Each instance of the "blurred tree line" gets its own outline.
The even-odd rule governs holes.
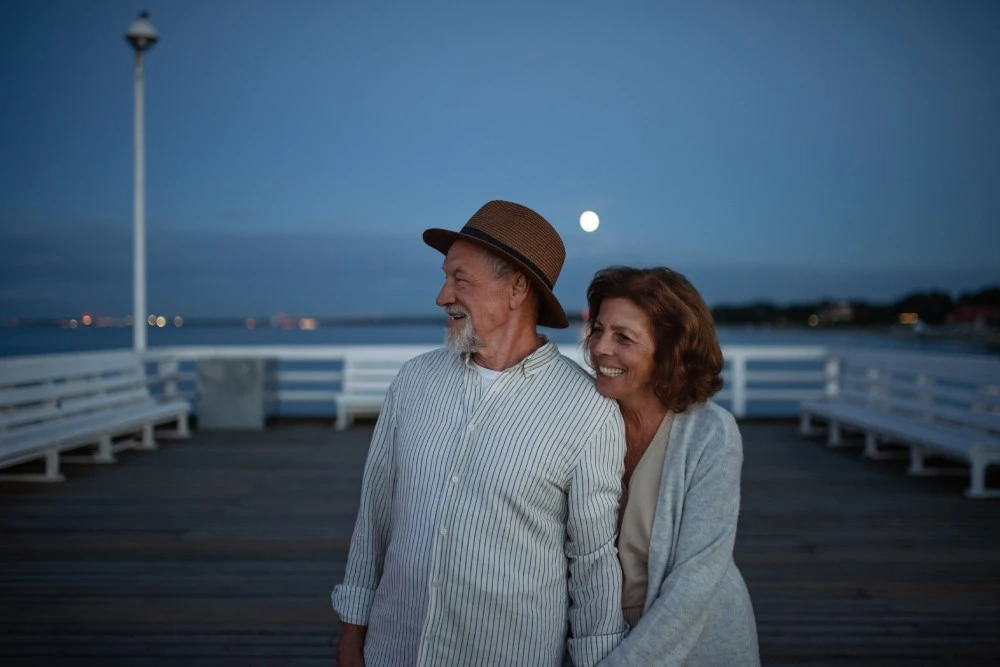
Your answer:
[[[937,291],[911,293],[892,303],[873,303],[865,301],[849,301],[826,299],[813,303],[804,303],[780,306],[770,302],[760,302],[742,305],[720,305],[711,309],[715,322],[720,325],[751,324],[786,326],[864,326],[912,323],[905,318],[914,318],[926,324],[933,325],[967,321],[967,317],[979,317],[981,321],[995,326],[997,316],[1000,312],[1000,286],[991,286],[975,292],[963,293],[955,300],[948,293]]]

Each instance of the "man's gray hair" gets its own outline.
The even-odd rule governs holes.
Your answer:
[[[533,304],[536,311],[540,317],[541,300],[536,287],[524,271],[518,268],[512,263],[506,259],[492,252],[485,253],[485,263],[489,269],[493,272],[495,278],[499,280],[507,277],[516,272],[523,274],[528,285],[529,293],[529,299]]]
[[[485,262],[487,266],[493,273],[495,278],[499,279],[507,277],[516,270],[514,265],[504,258],[492,252],[485,253]]]

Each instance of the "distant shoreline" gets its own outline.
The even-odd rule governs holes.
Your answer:
[[[1000,328],[990,327],[973,328],[965,325],[939,325],[915,327],[908,325],[825,323],[814,326],[792,323],[745,322],[717,322],[717,328],[724,330],[775,331],[803,332],[807,331],[880,333],[910,340],[954,340],[1000,347]],[[339,328],[380,326],[393,327],[443,325],[444,319],[440,314],[429,315],[353,316],[339,316],[275,319],[271,317],[241,318],[237,317],[207,318],[184,318],[182,328],[215,329],[245,328],[299,330],[303,320],[309,321],[309,326],[316,328]],[[71,327],[66,323],[77,320],[49,318],[15,322],[0,322],[0,330],[71,328],[86,329],[131,328],[131,324],[124,324],[120,321],[86,325],[78,322]],[[582,326],[585,322],[577,315],[567,317],[571,326]],[[167,322],[165,328],[175,328],[175,324]],[[248,327],[248,319],[253,321],[252,327]]]

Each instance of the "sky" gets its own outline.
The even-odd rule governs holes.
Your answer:
[[[973,291],[1000,282],[1000,2],[985,1],[861,0],[451,2],[168,0],[94,2],[3,0],[0,57],[0,318],[129,314],[132,307],[133,56],[122,34],[141,9],[148,9],[161,41],[145,56],[147,284],[149,312],[189,316],[434,314],[443,258],[420,241],[426,227],[459,228],[488,199],[507,199],[532,207],[559,229],[568,259],[555,291],[569,312],[583,308],[586,285],[597,269],[614,264],[669,266],[686,274],[711,305],[767,300],[781,304],[825,298],[890,301],[916,290]],[[577,223],[585,209],[599,213],[601,227],[589,235]]]

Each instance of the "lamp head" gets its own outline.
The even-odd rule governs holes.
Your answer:
[[[149,11],[142,11],[137,19],[132,22],[125,34],[125,38],[137,52],[142,52],[151,48],[158,41],[158,33],[149,20]]]

